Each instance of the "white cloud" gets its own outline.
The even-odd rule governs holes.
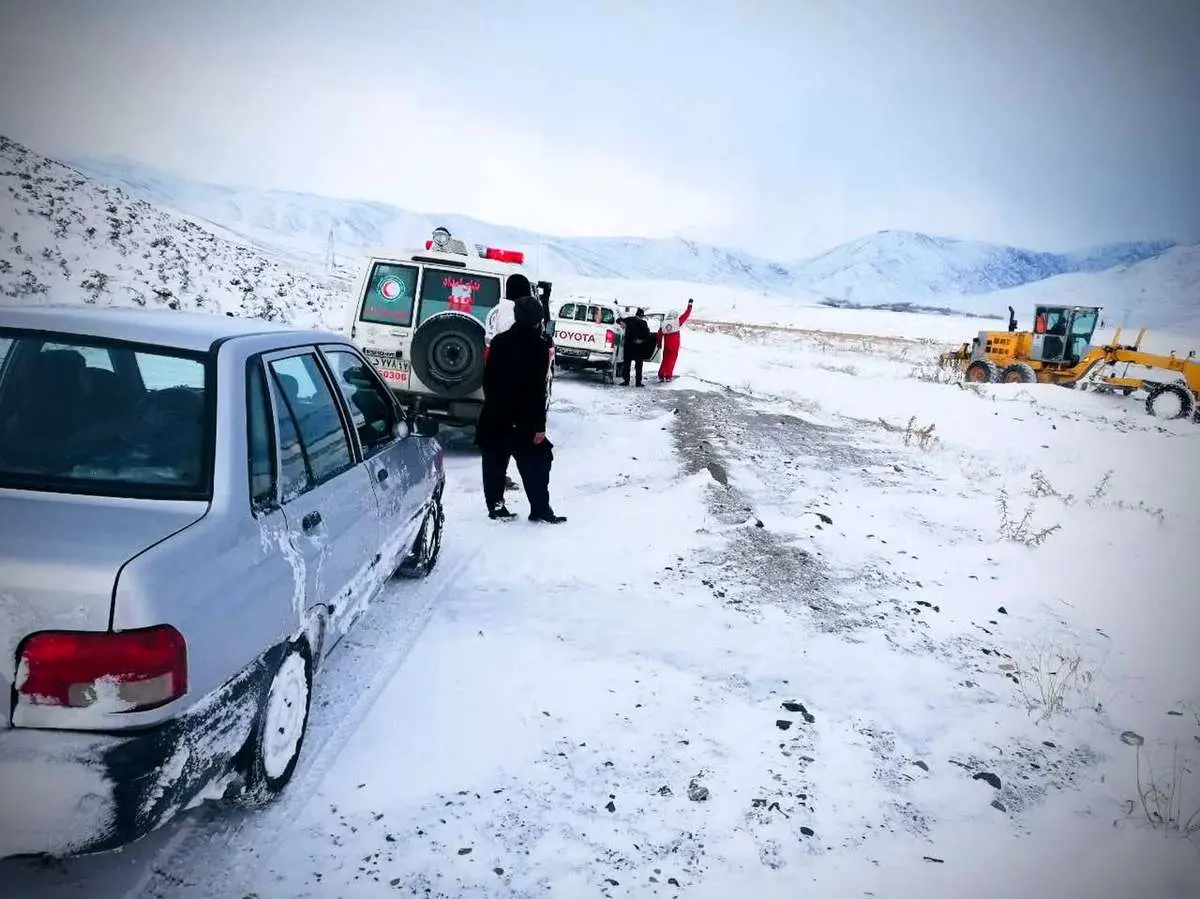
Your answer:
[[[905,227],[1051,248],[1120,238],[1172,236],[1200,240],[1200,106],[1194,86],[1200,79],[1200,15],[1188,0],[1147,0],[1134,10],[1110,0],[974,2],[891,0],[867,13],[775,0],[756,3],[504,3],[413,4],[367,0],[182,3],[109,0],[102,4],[44,3],[0,11],[0,131],[58,153],[121,153],[196,177],[375,199],[423,211],[458,212],[556,233],[685,233],[736,241],[780,258],[803,255],[873,230]]]

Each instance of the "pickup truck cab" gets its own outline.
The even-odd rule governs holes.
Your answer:
[[[565,371],[590,371],[600,373],[606,383],[614,383],[618,367],[623,359],[623,329],[618,320],[633,315],[637,307],[625,306],[612,301],[578,298],[569,298],[558,307],[554,323],[555,364]],[[661,328],[663,314],[647,312],[646,318],[652,334]],[[648,362],[657,363],[662,358],[660,348]]]

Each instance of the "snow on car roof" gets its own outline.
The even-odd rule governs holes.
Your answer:
[[[215,341],[243,335],[305,331],[323,339],[343,341],[344,337],[328,332],[297,328],[290,325],[260,319],[196,312],[111,306],[89,306],[62,303],[34,306],[8,306],[0,308],[0,327],[56,331],[112,339],[136,341],[194,351],[207,351]]]

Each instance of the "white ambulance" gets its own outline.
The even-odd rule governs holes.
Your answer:
[[[550,305],[551,282],[532,281],[524,269],[524,254],[519,251],[466,243],[452,236],[446,228],[437,228],[423,250],[372,254],[368,259],[356,295],[347,307],[346,330],[406,408],[451,425],[474,425],[483,402],[482,383],[487,347],[493,337],[513,324],[513,303],[505,298],[509,279],[520,278],[542,302],[547,317],[546,330],[548,338],[553,328]],[[554,348],[549,345],[548,398],[552,384]]]
[[[562,371],[592,371],[600,374],[606,383],[613,383],[618,375],[618,369],[623,359],[623,330],[616,320],[631,316],[636,312],[636,307],[624,306],[613,301],[571,297],[557,306],[554,324],[555,365]],[[646,320],[652,334],[661,328],[663,314],[647,311]],[[646,364],[657,364],[661,359],[661,348]]]

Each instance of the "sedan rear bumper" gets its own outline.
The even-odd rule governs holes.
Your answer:
[[[64,856],[113,850],[144,836],[193,803],[212,796],[249,737],[266,685],[265,666],[278,653],[274,650],[216,692],[200,701],[188,712],[157,727],[117,735],[29,729],[0,730],[0,858],[18,855]]]
[[[124,753],[139,746],[146,737],[121,738],[62,732],[10,730],[0,733],[0,815],[0,857],[30,854],[68,855],[96,849],[111,848],[123,829],[120,797],[146,792],[159,773],[153,768],[144,768],[142,775],[119,784],[105,761],[112,753]]]

